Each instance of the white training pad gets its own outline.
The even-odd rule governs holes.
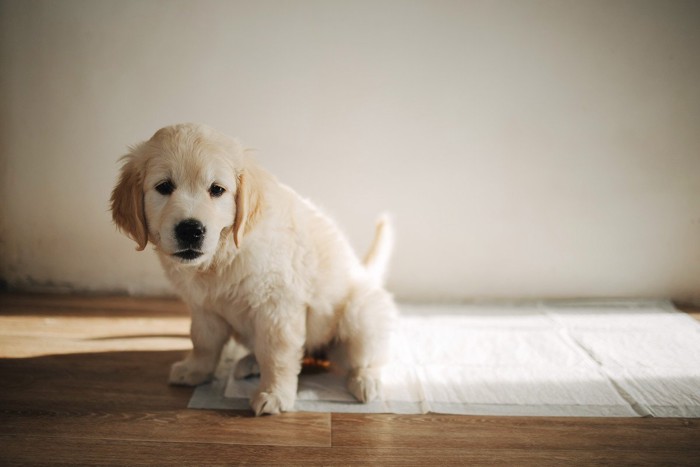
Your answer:
[[[345,375],[338,371],[300,376],[296,411],[376,413],[434,413],[489,415],[700,417],[700,323],[673,308],[669,302],[583,301],[520,305],[400,306],[402,315],[392,343],[392,360],[383,373],[383,395],[381,400],[366,404],[357,403],[345,388]],[[248,409],[248,400],[258,385],[259,379],[234,380],[230,371],[237,358],[229,350],[214,382],[197,388],[190,402],[190,408]]]

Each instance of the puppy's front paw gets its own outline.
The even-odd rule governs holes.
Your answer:
[[[212,377],[212,372],[206,369],[204,369],[194,361],[186,359],[172,365],[169,378],[169,383],[172,385],[177,385],[194,386],[209,381]]]
[[[267,414],[279,414],[280,412],[284,412],[292,410],[294,403],[294,398],[285,398],[275,393],[259,392],[249,401],[256,416]]]
[[[347,381],[347,387],[350,393],[359,401],[363,403],[368,403],[380,397],[380,387],[381,386],[379,377],[362,371],[353,371],[350,375]]]

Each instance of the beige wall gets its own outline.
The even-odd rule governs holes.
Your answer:
[[[386,209],[394,212],[399,238],[389,287],[401,298],[545,297],[560,296],[658,296],[700,300],[700,1],[434,1],[81,1],[1,1],[0,6],[0,276],[10,287],[161,293],[169,291],[152,250],[141,253],[112,226],[107,202],[125,146],[149,137],[159,126],[180,121],[201,121],[214,126],[259,149],[259,160],[281,179],[320,204],[340,222],[359,251],[368,246],[375,214]]]

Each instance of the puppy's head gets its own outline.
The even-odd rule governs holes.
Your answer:
[[[182,124],[161,129],[148,141],[134,147],[131,153],[124,157],[125,162],[111,199],[113,219],[117,226],[138,244],[137,250],[143,250],[149,241],[154,244],[160,254],[176,263],[191,265],[207,264],[212,260],[222,242],[232,237],[238,247],[244,233],[252,227],[255,213],[259,212],[260,197],[250,175],[247,160],[237,142],[205,126],[192,124]]]

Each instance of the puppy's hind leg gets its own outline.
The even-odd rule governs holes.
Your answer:
[[[366,403],[376,399],[380,396],[381,383],[380,379],[382,367],[388,362],[389,358],[391,332],[397,316],[396,307],[390,294],[384,290],[375,286],[368,285],[357,287],[347,305],[338,329],[339,340],[345,349],[345,356],[350,369],[347,382],[348,389],[358,401]]]

